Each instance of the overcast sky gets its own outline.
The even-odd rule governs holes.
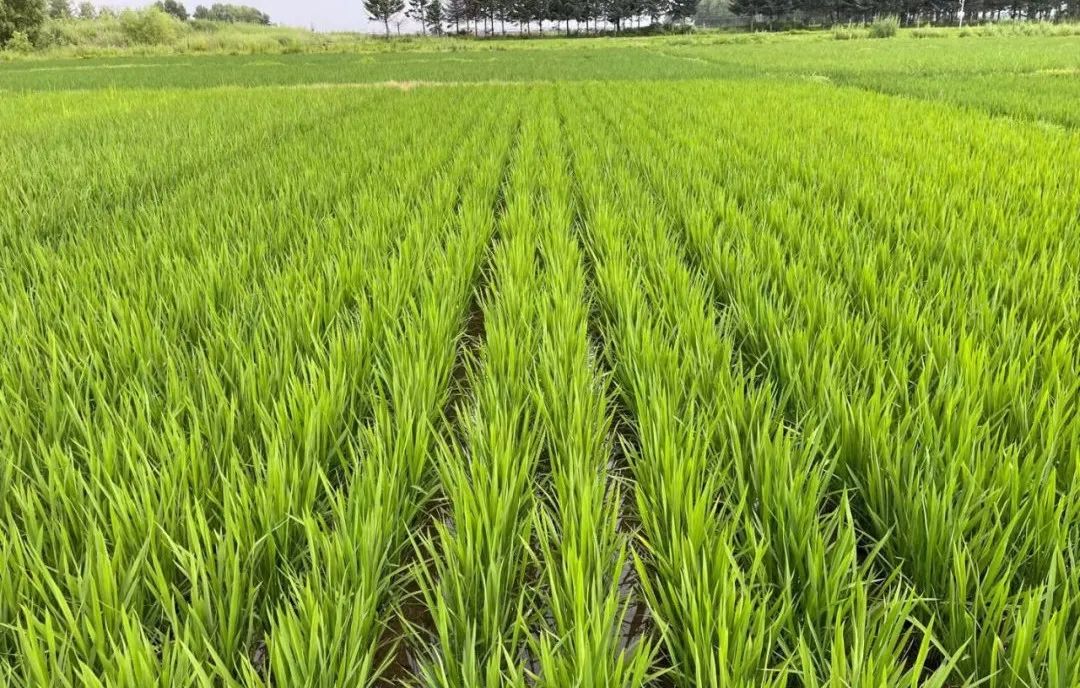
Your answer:
[[[216,2],[247,5],[255,7],[270,15],[272,22],[279,24],[309,28],[313,26],[316,30],[367,30],[368,23],[362,0],[183,0],[189,11],[193,12],[196,5],[202,4],[208,6]],[[152,4],[153,0],[98,0],[93,4],[117,7],[140,7]]]

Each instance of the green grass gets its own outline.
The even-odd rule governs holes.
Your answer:
[[[913,37],[841,42],[819,35],[738,43],[703,37],[344,55],[210,56],[19,61],[0,66],[0,510],[0,684],[15,686],[708,686],[1069,687],[1080,684],[1080,499],[1076,481],[1080,451],[1080,234],[1080,136],[1073,101],[1075,36]]]

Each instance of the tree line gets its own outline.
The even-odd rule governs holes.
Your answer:
[[[406,0],[377,0],[363,0],[372,21],[380,21],[389,36],[391,19],[402,14],[418,23],[423,33],[439,34],[449,31],[456,33],[506,33],[508,24],[520,33],[531,33],[534,29],[542,35],[546,23],[556,31],[570,31],[571,22],[585,32],[599,30],[601,21],[618,32],[635,20],[639,25],[643,19],[653,24],[660,21],[681,22],[694,16],[699,0]]]
[[[107,7],[96,7],[93,3],[85,1],[75,4],[68,0],[0,0],[0,47],[5,46],[17,34],[28,40],[34,39],[39,32],[46,18],[59,20],[70,19],[80,19],[87,20],[115,15],[117,11]],[[270,25],[270,16],[253,7],[241,5],[216,3],[209,6],[198,5],[191,15],[180,0],[158,0],[153,7],[182,21],[190,19],[199,20]]]
[[[385,33],[389,36],[391,20],[401,15],[415,21],[424,33],[505,33],[508,23],[519,33],[543,32],[545,24],[569,32],[572,21],[579,32],[599,31],[601,22],[618,32],[633,22],[681,22],[695,17],[699,0],[363,0],[371,19],[382,23]],[[743,18],[751,28],[784,28],[792,26],[868,23],[893,16],[903,25],[955,23],[963,13],[969,23],[1008,19],[1049,21],[1080,18],[1080,0],[721,0],[733,14]]]
[[[241,5],[214,3],[209,7],[198,5],[190,17],[196,20],[269,25],[271,21],[269,15],[253,7]],[[182,2],[175,0],[158,0],[152,6],[182,21],[186,21],[190,18],[188,11]]]
[[[598,32],[602,28],[620,31],[632,25],[687,22],[695,16],[700,0],[362,0],[372,20],[382,22],[385,33],[390,34],[390,21],[400,15],[415,21],[423,33],[506,33],[508,24],[518,33],[544,33],[545,29],[570,33],[572,23],[578,32]],[[1080,19],[1080,0],[718,0],[754,28],[782,28],[794,25],[823,25],[873,21],[883,17],[897,17],[902,25],[955,22],[963,9],[967,22],[1030,19],[1041,20]],[[0,0],[0,48],[19,36],[19,40],[34,40],[46,17],[90,19],[116,13],[108,8],[97,8],[86,0],[74,6],[70,0]],[[253,7],[230,4],[198,5],[191,15],[180,0],[158,0],[154,7],[184,22],[188,19],[270,25],[270,16]]]
[[[962,11],[966,24],[1008,19],[1049,21],[1080,18],[1080,0],[939,0],[730,0],[730,10],[752,22],[762,22],[768,27],[780,28],[794,24],[819,24],[866,23],[886,17],[896,17],[901,25],[912,26],[928,23],[937,24],[952,24],[958,22]]]

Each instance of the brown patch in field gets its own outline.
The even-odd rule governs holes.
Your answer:
[[[299,84],[269,85],[262,85],[250,88],[292,89],[301,90],[357,89],[388,89],[406,92],[420,88],[473,87],[498,86],[506,87],[523,86],[539,83],[549,83],[551,82],[494,80],[468,81],[395,80],[372,82],[319,82]]]
[[[1066,68],[1052,68],[1036,70],[1027,74],[1030,76],[1075,76],[1080,75],[1080,68],[1074,67],[1068,67]]]

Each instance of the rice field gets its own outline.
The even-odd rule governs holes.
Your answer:
[[[714,46],[642,42],[609,48],[548,47],[547,75],[530,51],[296,57],[286,79],[232,80],[255,59],[191,57],[0,65],[0,440],[0,686],[175,687],[529,686],[1032,687],[1080,686],[1080,135],[1073,66],[1080,37],[954,40],[939,59],[889,41]],[[366,59],[384,66],[374,77],[331,79]],[[1012,40],[1012,62],[991,58]]]

